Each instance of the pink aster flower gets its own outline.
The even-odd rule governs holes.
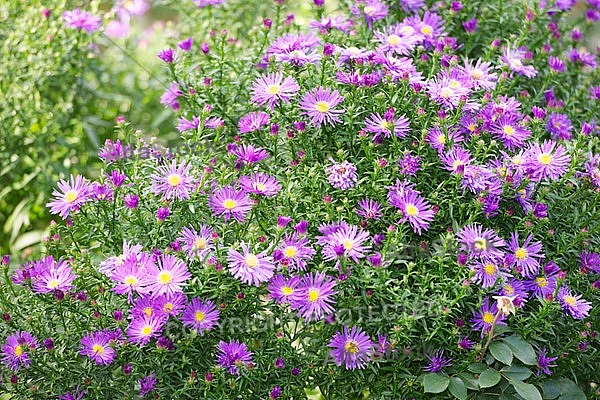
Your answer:
[[[269,155],[265,150],[260,147],[255,147],[251,145],[247,144],[242,144],[231,151],[232,154],[236,156],[240,164],[250,165],[258,162],[268,157]]]
[[[112,290],[114,292],[121,295],[127,295],[130,302],[132,301],[133,292],[140,294],[148,294],[149,290],[146,285],[147,281],[144,279],[147,274],[147,266],[153,264],[151,256],[146,253],[141,253],[145,256],[138,258],[136,254],[132,254],[126,258],[123,265],[115,269],[110,276],[111,280],[115,281],[116,283]]]
[[[526,52],[523,50],[517,49],[513,50],[508,47],[504,49],[502,60],[511,70],[521,75],[525,76],[529,78],[536,76],[537,72],[533,66],[529,65],[524,65],[523,62]]]
[[[448,109],[454,109],[458,107],[461,102],[467,102],[471,89],[471,83],[465,79],[458,69],[454,68],[449,74],[445,71],[443,71],[435,77],[430,80],[427,85],[427,92],[431,100]]]
[[[292,234],[293,235],[286,234],[280,245],[273,253],[274,261],[279,263],[281,266],[286,267],[291,271],[305,271],[307,264],[307,262],[311,260],[315,253],[315,250],[311,247],[308,239],[300,236],[296,233]]]
[[[178,293],[168,294],[164,294],[157,297],[153,300],[153,305],[157,316],[161,316],[167,319],[170,317],[176,317],[182,312],[185,307],[186,302],[187,298],[183,293],[179,292]]]
[[[272,257],[266,255],[266,251],[256,254],[251,252],[246,244],[242,242],[241,245],[243,253],[242,254],[230,247],[228,251],[228,261],[230,269],[233,275],[244,283],[257,286],[261,283],[269,280],[273,275],[274,265],[272,261]]]
[[[252,207],[251,199],[245,191],[238,191],[231,186],[227,186],[217,190],[209,197],[208,204],[215,215],[223,216],[226,221],[233,217],[237,222],[242,222]]]
[[[6,338],[6,343],[2,345],[0,354],[2,357],[2,363],[16,373],[21,365],[26,368],[30,366],[31,362],[29,355],[31,350],[35,350],[39,345],[39,344],[33,335],[25,331],[17,331]]]
[[[323,318],[325,314],[331,314],[334,310],[332,306],[335,302],[333,296],[337,293],[334,289],[335,285],[335,281],[330,277],[321,272],[312,272],[302,277],[300,288],[298,290],[298,297],[295,299],[291,299],[291,308],[298,311],[298,315],[302,317],[307,321],[316,320]]]
[[[278,182],[276,178],[261,172],[253,173],[249,176],[244,175],[240,177],[239,182],[242,189],[247,192],[269,197],[274,196],[281,190],[281,186]]]
[[[570,158],[564,146],[550,140],[546,140],[541,144],[535,143],[526,151],[524,166],[533,181],[552,180],[557,180],[566,173],[570,163]]]
[[[464,66],[458,66],[459,70],[470,80],[473,90],[483,89],[488,90],[492,90],[496,87],[497,79],[497,73],[493,72],[489,72],[493,69],[490,62],[485,62],[480,59],[479,58],[473,66],[467,58]]]
[[[197,298],[193,298],[188,304],[185,309],[182,316],[182,321],[184,325],[197,330],[201,335],[217,326],[220,314],[215,305],[212,301],[208,300],[204,302]]]
[[[73,272],[67,261],[61,259],[57,262],[55,262],[52,256],[49,256],[42,260],[43,269],[41,268],[33,284],[33,291],[39,294],[44,293],[50,293],[56,291],[67,291],[73,288],[73,282],[77,276]]]
[[[176,198],[179,200],[190,199],[190,194],[195,188],[194,178],[188,174],[189,173],[191,166],[184,162],[179,165],[178,166],[176,160],[172,160],[171,166],[161,166],[157,168],[156,173],[151,176],[153,181],[152,188],[153,192],[157,195],[162,195],[164,200],[172,200]]]
[[[69,182],[62,180],[57,183],[58,189],[54,189],[52,195],[54,196],[54,200],[46,204],[46,207],[49,207],[52,214],[58,214],[64,219],[68,218],[69,213],[78,211],[80,209],[81,205],[93,199],[93,185],[81,176],[74,177],[71,174]]]
[[[351,259],[357,263],[360,259],[365,257],[367,252],[370,250],[370,245],[365,243],[370,237],[369,232],[365,231],[357,226],[345,224],[335,231],[327,236],[326,243],[323,248],[324,260],[329,261],[344,257]]]
[[[163,327],[166,321],[165,317],[159,316],[150,316],[144,315],[133,319],[127,329],[128,342],[136,344],[141,346],[149,342],[153,338],[160,336]]]
[[[362,369],[367,365],[374,350],[375,345],[366,333],[363,332],[361,327],[354,326],[350,329],[344,325],[343,333],[337,331],[327,346],[332,349],[331,353],[337,366],[344,364],[346,370],[353,370],[357,368]]]
[[[351,10],[354,15],[363,17],[367,23],[369,28],[372,28],[372,23],[378,20],[385,18],[388,14],[388,7],[385,3],[380,0],[357,0],[354,6],[351,7]]]
[[[172,82],[166,90],[161,97],[160,103],[167,107],[169,106],[175,111],[179,110],[180,106],[179,103],[178,98],[185,94],[180,90],[179,86],[176,82]]]
[[[401,194],[392,193],[389,199],[389,204],[401,210],[403,216],[399,222],[402,223],[408,221],[414,232],[420,235],[422,230],[427,230],[434,217],[434,213],[431,208],[427,200],[423,198],[414,190],[406,190]]]
[[[356,166],[352,164],[347,161],[343,161],[342,163],[337,163],[331,159],[330,160],[333,164],[333,165],[326,167],[325,171],[329,182],[334,188],[345,190],[354,187],[357,181],[358,177],[356,173]]]
[[[295,79],[290,76],[283,78],[283,73],[280,72],[276,73],[271,73],[260,77],[253,83],[252,90],[252,101],[260,105],[267,105],[271,111],[281,102],[285,103],[289,103],[289,99],[293,97],[300,89],[300,88]]]
[[[206,258],[214,248],[212,233],[212,228],[201,223],[198,232],[192,227],[184,227],[179,238],[184,244],[183,249],[191,259],[196,258],[200,260],[205,260]]]
[[[300,102],[300,107],[303,111],[304,114],[311,118],[311,123],[319,127],[325,124],[336,125],[334,124],[342,121],[338,118],[345,110],[335,109],[344,99],[337,90],[332,90],[327,88],[319,87],[307,92],[302,98]]]
[[[85,30],[88,34],[99,29],[101,25],[101,19],[98,17],[82,10],[78,8],[64,12],[63,15],[65,22],[69,27],[74,28],[80,30]]]
[[[173,255],[163,254],[158,257],[156,264],[151,264],[147,270],[146,284],[148,289],[152,293],[153,299],[163,294],[168,294],[181,293],[186,281],[191,278],[190,274],[185,263]]]
[[[400,24],[396,24],[386,28],[384,31],[375,31],[375,39],[380,43],[379,48],[381,51],[388,52],[393,52],[400,55],[408,55],[415,48],[418,43],[422,42],[423,36],[417,33],[413,27],[409,25]]]
[[[252,112],[245,115],[239,120],[238,127],[240,134],[248,133],[260,130],[264,126],[269,124],[270,120],[270,116],[266,113],[261,111]]]
[[[83,337],[80,342],[81,348],[79,354],[90,357],[91,360],[96,364],[108,365],[112,363],[116,357],[116,353],[110,345],[110,336],[105,332],[94,332]]]

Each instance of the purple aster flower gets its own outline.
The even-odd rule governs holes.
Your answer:
[[[152,186],[152,191],[157,195],[162,195],[164,200],[172,200],[176,198],[179,200],[190,199],[190,194],[195,187],[194,178],[189,175],[189,173],[191,166],[184,162],[179,165],[178,166],[176,160],[172,160],[171,166],[161,166],[156,169],[156,173],[151,176],[153,181]]]
[[[252,357],[253,353],[249,352],[245,343],[241,343],[236,340],[232,340],[229,342],[220,341],[218,347],[217,361],[220,366],[226,369],[231,375],[241,375],[240,367],[246,366],[252,362]]]
[[[341,163],[337,163],[332,159],[329,160],[334,164],[325,168],[325,170],[329,183],[335,188],[346,190],[353,187],[356,184],[358,177],[356,173],[357,170],[355,165],[348,162],[349,161],[344,161]]]
[[[353,21],[348,19],[343,16],[323,16],[320,21],[312,20],[309,23],[309,28],[313,29],[317,29],[321,31],[321,33],[326,32],[332,29],[336,29],[348,34],[350,30],[353,26]]]
[[[524,65],[523,62],[526,52],[523,50],[517,49],[513,50],[508,47],[504,49],[502,60],[511,70],[521,75],[525,76],[529,78],[536,76],[537,72],[533,66],[529,65]]]
[[[549,275],[543,274],[543,275],[531,278],[531,280],[524,283],[525,287],[529,291],[535,296],[542,299],[546,298],[550,298],[554,293],[556,288],[557,282],[557,278],[556,274]]]
[[[113,197],[114,193],[112,189],[106,184],[101,184],[97,182],[93,182],[95,183],[92,183],[93,191],[93,198],[99,201],[103,201],[104,200],[111,202],[113,201]]]
[[[411,176],[416,176],[417,171],[421,170],[420,160],[420,156],[413,156],[409,150],[403,156],[399,156],[398,160],[398,164],[401,169],[400,172],[401,174]]]
[[[426,356],[429,362],[427,366],[423,367],[423,370],[427,372],[434,373],[441,372],[443,368],[453,365],[451,364],[452,358],[448,358],[443,356],[444,350],[437,350],[433,356],[427,355]]]
[[[444,150],[448,146],[454,146],[465,139],[457,131],[451,130],[445,133],[437,127],[434,127],[430,129],[426,138],[426,142],[430,144],[432,148],[438,150],[438,152]]]
[[[519,245],[519,234],[513,231],[508,246],[508,251],[511,252],[507,254],[506,258],[509,265],[513,266],[525,277],[530,278],[537,274],[540,266],[539,262],[545,257],[543,251],[541,242],[538,241],[532,242],[533,238],[533,234],[530,234],[522,245]]]
[[[151,296],[142,295],[135,299],[133,307],[130,310],[130,317],[134,319],[139,318],[146,317],[154,317],[159,318],[164,317],[163,313],[157,309],[157,304]]]
[[[153,264],[151,256],[143,252],[144,256],[139,258],[134,254],[127,257],[122,265],[112,271],[109,276],[111,279],[117,283],[113,288],[112,291],[121,295],[127,295],[130,302],[132,301],[133,292],[140,294],[148,294],[147,282],[145,278],[147,274],[147,265]]]
[[[33,335],[25,331],[17,331],[7,337],[5,344],[2,345],[0,354],[2,357],[2,361],[4,365],[16,373],[20,366],[26,368],[30,366],[31,362],[29,355],[31,350],[35,350],[39,344]]]
[[[293,97],[300,89],[300,88],[295,79],[290,76],[284,78],[282,72],[272,73],[260,77],[253,83],[252,90],[252,101],[260,105],[268,105],[271,111],[281,102],[285,103],[289,103],[289,99]]]
[[[583,319],[589,315],[589,312],[593,304],[583,299],[581,299],[582,295],[573,295],[570,291],[566,286],[563,286],[559,289],[557,297],[561,305],[563,311],[571,316],[575,319]]]
[[[142,315],[144,316],[135,317],[131,322],[127,329],[128,342],[136,344],[141,346],[149,342],[153,338],[160,336],[162,328],[166,321],[165,317],[159,316],[152,316]]]
[[[178,120],[177,131],[182,132],[189,130],[193,130],[197,129],[201,122],[200,118],[196,116],[192,116],[192,120],[187,120],[186,118],[182,117],[181,116]]]
[[[65,393],[64,395],[58,397],[59,400],[83,400],[84,395],[85,397],[86,391],[84,390],[80,390],[78,386],[74,393],[69,392],[71,391]]]
[[[173,63],[174,59],[174,50],[171,48],[167,48],[162,50],[157,54],[157,57],[167,64],[172,63]]]
[[[467,102],[471,87],[471,83],[464,78],[459,69],[453,68],[450,73],[443,71],[435,77],[430,80],[427,85],[427,92],[431,100],[448,109],[454,109],[458,107],[461,102]]]
[[[79,210],[81,205],[91,200],[93,196],[93,186],[86,179],[81,176],[74,177],[72,174],[69,182],[62,180],[57,183],[58,189],[54,189],[52,195],[54,196],[54,200],[46,204],[46,207],[49,207],[52,214],[58,214],[65,220],[71,212],[75,212]]]
[[[417,44],[423,42],[423,36],[417,33],[415,29],[412,26],[403,24],[396,24],[386,28],[384,31],[379,31],[375,32],[375,40],[380,43],[378,47],[382,52],[392,52],[401,55],[408,55],[415,48]]]
[[[531,131],[522,126],[522,122],[523,116],[515,113],[505,113],[499,118],[493,121],[490,125],[490,132],[498,139],[502,140],[503,144],[511,151],[524,146],[526,141],[531,135]]]
[[[589,177],[593,185],[600,189],[600,154],[594,154],[590,151],[587,155],[587,160],[584,165],[585,169],[585,173],[582,175]]]
[[[152,293],[153,299],[163,294],[168,294],[181,293],[186,283],[184,283],[192,277],[185,263],[181,260],[174,256],[166,254],[161,254],[156,261],[156,264],[150,264],[147,270],[146,283],[148,290]]]
[[[478,21],[477,18],[475,18],[462,22],[463,28],[464,28],[466,33],[469,34],[475,32],[477,25]]]
[[[413,26],[416,31],[424,37],[424,45],[429,48],[435,47],[437,39],[444,34],[443,19],[438,15],[429,11],[424,12],[422,19],[416,14],[405,19],[405,23]]]
[[[353,326],[350,330],[347,326],[344,326],[343,332],[336,332],[331,341],[329,342],[328,347],[332,349],[331,353],[337,366],[344,364],[346,370],[363,369],[367,365],[374,350],[374,344],[366,333],[364,333],[360,327]]]
[[[184,310],[186,302],[186,296],[182,293],[178,293],[168,294],[164,294],[157,297],[153,300],[154,311],[156,310],[158,316],[161,316],[167,319],[172,316],[175,318]]]
[[[140,387],[139,392],[140,397],[143,397],[150,393],[154,391],[155,389],[156,380],[155,373],[143,377],[139,379],[139,383],[138,381]]]
[[[191,50],[193,43],[193,38],[191,37],[186,38],[188,39],[183,40],[178,43],[178,47],[185,52],[187,52]]]
[[[208,199],[208,204],[215,215],[222,216],[227,222],[232,216],[237,222],[242,222],[252,207],[251,199],[245,191],[238,191],[229,185],[215,191]]]
[[[504,321],[505,315],[499,312],[497,306],[496,302],[493,302],[492,306],[489,305],[489,299],[486,297],[481,307],[478,311],[474,312],[474,318],[470,320],[473,325],[472,330],[477,331],[481,330],[481,337],[483,337],[491,330],[492,326],[497,325],[507,325]]]
[[[600,100],[600,86],[591,86],[589,90],[590,98],[593,100]]]
[[[472,282],[480,284],[484,289],[489,287],[493,287],[497,281],[498,277],[505,279],[510,276],[504,269],[504,265],[498,260],[479,260],[471,269],[476,273],[471,279]]]
[[[307,262],[311,260],[315,253],[315,250],[311,247],[308,238],[299,236],[298,232],[291,235],[286,234],[279,247],[274,251],[273,255],[274,261],[275,261],[286,267],[291,271],[305,271],[307,264]]]
[[[205,331],[209,331],[218,325],[220,313],[213,302],[209,300],[205,300],[204,302],[197,298],[192,298],[186,307],[181,318],[184,325],[197,330],[202,336]]]
[[[270,120],[270,116],[266,113],[261,111],[249,113],[243,116],[239,121],[238,127],[241,134],[252,132],[260,130],[262,126],[269,124]]]
[[[276,303],[281,304],[290,303],[298,300],[298,290],[301,284],[300,277],[294,276],[287,278],[282,275],[276,275],[271,280],[268,289],[270,296]]]
[[[505,241],[501,238],[491,229],[485,229],[479,224],[475,223],[464,227],[457,233],[457,237],[459,240],[461,250],[468,253],[472,257],[483,257],[487,259],[500,259],[504,257],[504,253],[502,249],[505,245]]]
[[[280,397],[282,389],[280,386],[276,386],[270,391],[269,395],[269,398],[274,399],[276,399]]]
[[[259,286],[263,282],[270,280],[273,275],[274,266],[272,257],[266,255],[266,251],[256,254],[252,253],[246,244],[242,242],[241,245],[243,254],[229,247],[227,260],[232,274],[244,283],[251,285]]]
[[[501,289],[496,293],[501,296],[514,297],[513,304],[520,307],[524,303],[527,301],[528,293],[523,282],[523,281],[513,278],[508,278],[502,285]]]
[[[64,12],[63,17],[65,22],[69,27],[74,28],[80,30],[85,30],[88,34],[99,29],[101,25],[101,18],[84,11],[78,8]]]
[[[359,200],[358,205],[357,215],[366,219],[371,219],[378,220],[382,217],[382,213],[380,212],[381,204],[373,199],[363,199]]]
[[[323,247],[324,261],[331,261],[343,257],[351,259],[357,264],[360,258],[364,258],[370,249],[370,245],[365,243],[370,237],[369,233],[358,227],[353,225],[344,224],[335,231],[327,235],[325,246]]]
[[[459,175],[463,175],[465,171],[465,168],[469,166],[473,162],[469,152],[463,148],[459,146],[454,146],[450,151],[446,152],[439,152],[438,154],[442,162],[447,170]]]
[[[566,65],[564,61],[558,57],[553,56],[549,56],[548,63],[550,68],[553,72],[557,72],[561,73],[566,71]]]
[[[300,107],[303,111],[303,113],[311,119],[311,123],[319,127],[325,124],[335,125],[336,122],[341,122],[339,116],[343,114],[344,110],[336,109],[334,108],[344,100],[337,90],[332,90],[328,88],[319,87],[311,90],[304,95],[300,102]]]
[[[298,295],[297,299],[291,299],[291,308],[298,311],[298,315],[302,317],[307,321],[323,319],[324,315],[332,313],[334,310],[332,306],[335,302],[333,296],[337,293],[334,289],[336,284],[334,280],[322,272],[312,272],[302,277],[301,281],[301,285],[298,290]]]
[[[580,255],[580,270],[584,272],[593,271],[600,274],[600,254],[591,252],[585,249]]]
[[[364,18],[368,25],[370,30],[372,26],[372,23],[378,20],[384,19],[388,14],[388,7],[385,3],[380,0],[356,0],[355,5],[351,7],[351,11],[355,16]]]
[[[552,373],[549,368],[556,366],[551,364],[554,361],[558,359],[558,357],[548,357],[546,353],[548,349],[543,348],[537,356],[537,363],[538,371],[536,372],[536,376],[539,376],[542,372],[548,376]]]
[[[458,67],[465,77],[469,79],[473,90],[485,89],[486,90],[492,90],[496,87],[497,79],[497,74],[494,72],[490,72],[493,68],[490,62],[485,62],[480,59],[477,60],[474,66],[466,59],[464,67]]]
[[[388,138],[393,134],[400,138],[406,137],[407,133],[410,131],[409,120],[403,115],[397,118],[394,117],[394,109],[389,109],[382,118],[378,113],[371,114],[365,121],[365,130],[375,134],[373,140],[377,142],[379,141],[381,136]]]
[[[177,111],[180,107],[179,103],[177,99],[184,94],[179,88],[178,84],[173,81],[166,90],[161,97],[160,103],[164,105],[165,107],[170,106],[173,110]]]
[[[268,157],[268,153],[260,147],[256,147],[247,144],[243,144],[236,148],[231,153],[236,156],[239,162],[248,165],[256,163]]]
[[[281,190],[281,186],[275,177],[269,175],[261,172],[253,173],[249,176],[244,175],[240,177],[239,181],[238,181],[242,189],[247,192],[269,197],[274,196]]]
[[[476,343],[475,342],[470,340],[467,336],[463,337],[460,337],[459,335],[459,340],[458,347],[463,350],[472,350]]]
[[[74,287],[72,284],[77,276],[73,272],[67,261],[60,259],[56,263],[51,255],[39,261],[40,262],[35,279],[33,279],[33,288],[34,292],[39,294],[46,293],[50,293],[58,291],[67,291]]]
[[[113,256],[108,258],[100,263],[99,271],[109,277],[120,267],[124,266],[125,262],[128,258],[132,257],[135,263],[142,262],[148,254],[143,253],[142,250],[143,246],[141,244],[131,245],[125,240],[123,240],[122,254],[118,256]]]
[[[199,227],[199,232],[192,227],[184,227],[179,238],[180,241],[184,242],[183,249],[187,254],[190,259],[196,258],[200,260],[205,260],[210,253],[214,248],[212,233],[212,228],[201,223]]]
[[[389,204],[399,209],[402,213],[402,218],[397,222],[402,223],[408,221],[415,233],[421,234],[422,230],[428,230],[429,224],[433,221],[434,213],[430,205],[427,200],[421,197],[417,191],[408,189],[404,191],[400,194],[393,191],[390,192],[388,200]]]
[[[128,195],[124,196],[123,201],[126,207],[132,209],[136,209],[138,206],[139,201],[139,197],[136,195],[130,194],[126,194]]]
[[[546,140],[541,145],[537,143],[533,143],[526,153],[526,158],[524,166],[533,181],[537,182],[548,179],[553,180],[557,180],[566,173],[571,160],[564,146],[561,145],[554,141]]]
[[[116,357],[116,353],[113,348],[109,345],[110,337],[104,332],[94,332],[83,337],[80,342],[81,348],[79,354],[90,357],[91,360],[96,364],[110,365]]]
[[[567,115],[552,112],[548,117],[548,120],[546,124],[546,129],[550,132],[552,139],[559,140],[571,140],[573,136],[571,132],[573,128],[572,124]]]

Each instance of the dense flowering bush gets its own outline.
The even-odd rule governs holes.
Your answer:
[[[277,398],[378,399],[419,398],[580,399],[599,396],[598,312],[600,281],[600,143],[595,117],[600,109],[600,80],[590,30],[600,17],[600,3],[591,0],[572,11],[573,1],[517,2],[490,1],[448,2],[357,0],[330,11],[323,2],[315,0],[307,24],[295,24],[283,1],[274,2],[264,20],[238,40],[225,30],[236,4],[223,1],[189,1],[189,13],[199,13],[215,28],[204,37],[183,22],[180,39],[157,54],[169,74],[161,102],[175,113],[180,142],[167,148],[119,118],[114,140],[108,140],[98,154],[104,166],[94,179],[78,175],[59,181],[46,207],[57,217],[40,257],[18,266],[3,258],[1,389],[17,398]],[[100,21],[79,9],[65,13],[67,25],[94,35]]]

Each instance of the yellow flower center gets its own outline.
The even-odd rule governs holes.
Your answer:
[[[575,298],[572,296],[565,296],[563,299],[563,301],[571,306],[574,306],[576,302]]]
[[[325,101],[320,101],[315,104],[315,109],[320,113],[327,113],[330,109],[330,108],[329,104]]]
[[[278,85],[273,84],[268,86],[267,91],[270,95],[276,95],[280,93],[281,89],[282,88]]]
[[[266,188],[264,184],[262,183],[256,183],[255,187],[260,191],[264,191]]]
[[[487,324],[492,324],[494,320],[494,316],[492,313],[488,312],[484,312],[483,316],[482,317],[483,322]]]
[[[479,237],[477,238],[476,238],[473,244],[473,246],[476,250],[480,250],[487,251],[488,246],[487,245],[487,241],[485,238]]]
[[[172,303],[166,303],[163,308],[163,311],[167,313],[168,313],[172,312],[173,308],[174,307]]]
[[[157,281],[161,284],[166,285],[171,283],[173,278],[172,275],[173,274],[169,271],[162,271],[158,274],[157,279]]]
[[[22,347],[21,345],[17,345],[14,349],[14,352],[17,357],[20,357],[23,353],[24,352]]]
[[[490,263],[486,263],[484,266],[483,270],[486,275],[494,275],[496,271],[496,267],[495,265]]]
[[[409,216],[414,216],[418,215],[419,212],[416,206],[412,204],[408,204],[406,207],[406,214]]]
[[[203,238],[197,238],[194,242],[194,248],[197,250],[203,250],[205,249],[207,245],[207,241]]]
[[[433,29],[432,27],[428,25],[425,25],[421,28],[420,32],[425,35],[428,36],[432,35]]]
[[[77,191],[73,190],[70,190],[65,193],[65,200],[67,203],[71,203],[77,200],[78,196],[78,195]]]
[[[174,187],[178,186],[181,182],[181,176],[177,174],[172,174],[168,176],[167,180],[168,184],[172,187]]]
[[[514,288],[510,285],[506,284],[503,288],[505,292],[509,295],[513,294],[514,292]]]
[[[548,282],[546,278],[542,277],[537,277],[535,281],[536,285],[541,288],[545,288],[548,284]]]
[[[288,286],[284,286],[282,289],[282,293],[287,296],[292,295],[294,291],[294,289]]]
[[[153,312],[153,311],[152,307],[146,307],[144,308],[144,312],[147,316],[151,316]]]
[[[463,163],[461,160],[457,160],[453,162],[453,169],[456,170],[459,166],[464,165],[464,161]]]
[[[517,249],[514,254],[517,259],[521,261],[526,259],[527,257],[528,259],[528,253],[526,249],[522,248],[517,248]]]
[[[151,326],[147,325],[143,327],[141,331],[142,335],[147,336],[148,336],[152,333],[152,329]]]
[[[474,132],[476,128],[475,124],[471,124],[468,126],[468,130],[472,132]]]
[[[437,138],[438,143],[443,144],[447,143],[446,142],[446,138],[444,134],[440,134]]]
[[[60,281],[57,279],[53,279],[48,282],[47,287],[50,289],[54,289],[60,285]]]
[[[346,251],[349,251],[353,249],[353,242],[351,240],[347,239],[342,242],[343,246]]]
[[[201,311],[196,311],[195,314],[195,320],[198,322],[202,322],[205,318],[205,314]]]
[[[137,286],[139,282],[138,283],[138,279],[134,276],[130,275],[124,279],[124,283],[129,286]]]
[[[308,299],[311,303],[315,303],[320,297],[320,296],[319,292],[315,289],[313,288],[308,291]]]
[[[479,69],[476,69],[471,72],[471,78],[474,80],[480,80],[483,76],[483,71]]]
[[[249,253],[251,254],[247,254],[244,259],[245,264],[250,268],[255,268],[259,265],[259,261],[256,255]]]
[[[226,199],[223,203],[223,207],[228,210],[231,210],[237,207],[237,203],[235,200],[231,199]]]
[[[409,36],[414,34],[415,30],[412,26],[406,25],[401,28],[400,29],[400,33],[404,36]]]
[[[448,87],[445,87],[440,90],[440,94],[442,98],[447,99],[452,96],[452,89]]]
[[[510,65],[513,69],[515,68],[519,68],[523,66],[522,62],[518,59],[513,59],[511,60],[510,61]]]
[[[351,55],[356,56],[360,53],[360,51],[357,47],[351,46],[353,47],[349,47],[348,50]]]
[[[357,342],[353,340],[347,340],[344,347],[346,351],[347,352],[351,354],[355,354],[359,351],[359,347]]]
[[[95,354],[101,355],[104,351],[104,347],[98,344],[95,344],[92,349]]]
[[[455,80],[451,80],[449,86],[454,89],[462,87],[461,86],[461,85],[459,81]]]
[[[387,130],[389,129],[389,125],[390,125],[388,121],[384,120],[382,120],[380,124],[380,128],[383,130]]]
[[[505,125],[503,128],[504,135],[511,136],[515,133],[515,129],[511,126],[509,125]]]
[[[365,8],[364,6],[364,13],[369,16],[371,16],[373,15],[375,11],[375,7],[370,6],[366,6]]]
[[[297,252],[297,248],[294,246],[288,246],[284,249],[283,253],[286,258],[293,258],[296,256]]]
[[[400,42],[400,37],[397,35],[393,34],[389,36],[388,36],[387,40],[389,45],[391,46],[395,46],[399,44]]]
[[[543,153],[538,156],[538,160],[541,164],[546,165],[548,165],[552,163],[553,161],[553,156],[547,153]]]

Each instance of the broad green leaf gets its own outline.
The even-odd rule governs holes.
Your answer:
[[[495,386],[500,380],[501,379],[501,375],[495,370],[490,368],[482,372],[479,377],[479,386],[482,388],[486,388]]]
[[[530,377],[533,373],[529,368],[522,366],[518,366],[512,365],[504,367],[500,370],[501,373],[510,379],[517,380],[525,380]]]
[[[469,373],[465,372],[459,374],[459,376],[463,381],[468,389],[475,390],[479,390],[479,386],[478,379],[473,375]]]
[[[572,381],[566,378],[562,378],[558,380],[558,384],[560,388],[560,394],[559,400],[585,400],[586,397],[581,388]]]
[[[449,378],[440,374],[436,373],[430,373],[425,375],[423,380],[424,390],[427,393],[440,393],[446,390],[449,384]]]
[[[473,363],[468,366],[468,370],[474,373],[480,373],[488,369],[489,368],[485,365],[481,363]]]
[[[511,349],[506,344],[496,341],[498,342],[492,342],[489,347],[489,350],[492,356],[497,360],[507,365],[511,365],[513,358],[513,353]]]
[[[537,365],[537,360],[535,352],[532,346],[527,342],[518,336],[514,335],[501,339],[512,349],[514,356],[526,365]]]
[[[556,381],[552,380],[548,380],[543,383],[543,398],[545,399],[552,400],[557,398],[560,394],[560,387],[559,385]]]
[[[456,377],[452,377],[450,380],[448,388],[451,394],[455,397],[460,400],[466,400],[468,395],[467,390],[465,384],[460,378]]]
[[[526,400],[543,400],[539,391],[534,385],[526,383],[516,380],[511,380],[510,382],[513,386],[518,394]]]

